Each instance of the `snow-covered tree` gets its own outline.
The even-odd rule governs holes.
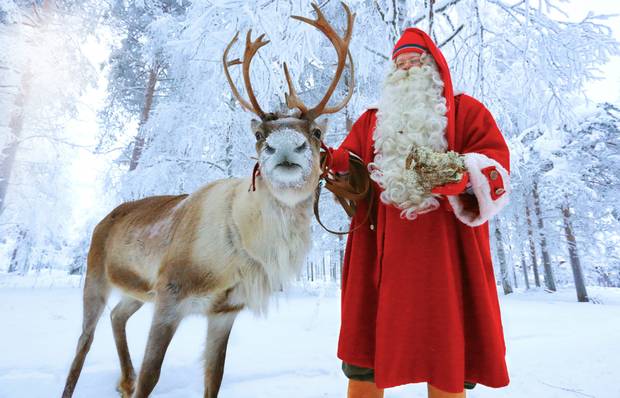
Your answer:
[[[72,154],[78,146],[67,133],[67,124],[76,117],[80,98],[94,82],[94,70],[82,52],[81,41],[84,32],[96,23],[91,20],[76,17],[76,12],[81,11],[82,3],[74,10],[72,2],[53,1],[24,1],[12,3],[10,8],[5,1],[0,9],[4,10],[0,27],[0,53],[8,55],[0,61],[1,90],[0,96],[2,119],[9,122],[0,124],[0,227],[8,245],[13,245],[6,270],[25,272],[30,268],[52,267],[71,260],[66,259],[67,242],[73,227],[69,221],[72,213],[72,187],[71,176]]]
[[[348,4],[357,15],[351,49],[356,68],[354,97],[344,111],[331,117],[326,144],[334,146],[342,140],[351,124],[366,106],[376,102],[393,44],[404,27],[416,25],[429,31],[442,48],[450,64],[456,86],[483,101],[492,111],[505,135],[516,147],[513,155],[514,191],[513,208],[502,213],[498,228],[492,225],[497,249],[505,248],[502,279],[508,292],[516,270],[527,271],[520,262],[524,251],[538,256],[547,288],[552,289],[560,254],[553,250],[560,236],[553,220],[560,220],[560,215],[550,216],[546,204],[547,186],[540,181],[541,166],[532,167],[531,150],[537,139],[522,139],[533,134],[567,134],[559,126],[576,123],[575,102],[598,67],[619,50],[603,17],[590,15],[579,21],[566,21],[560,1],[508,3],[500,0],[467,0],[374,2],[358,0]],[[132,47],[126,42],[115,53],[115,59],[130,60],[133,53],[143,60],[156,54],[166,67],[166,95],[156,98],[157,106],[150,109],[149,121],[142,120],[140,136],[149,138],[136,169],[120,178],[121,198],[126,200],[161,193],[187,192],[217,178],[250,175],[254,162],[253,137],[249,129],[249,116],[234,101],[222,72],[221,54],[235,32],[253,29],[253,38],[264,32],[271,43],[260,50],[252,69],[253,85],[263,108],[273,110],[281,108],[286,87],[282,70],[283,61],[288,65],[299,93],[308,104],[320,96],[329,81],[335,57],[331,45],[318,32],[292,19],[289,15],[311,15],[310,6],[278,1],[240,2],[231,0],[214,2],[194,1],[178,13],[150,12],[134,35],[144,38]],[[133,67],[122,73],[110,92],[120,100],[124,85],[140,89],[122,99],[136,105],[123,107],[135,116],[143,109],[146,72]],[[321,215],[332,228],[346,230],[348,222],[337,206],[325,205]],[[333,250],[335,259],[343,240],[326,234],[317,226],[316,233],[317,250]],[[324,14],[342,30],[344,15],[339,4],[328,2],[321,4]],[[512,244],[510,236],[529,236],[524,228],[530,228],[531,247]],[[131,141],[110,135],[111,144]],[[241,46],[237,45],[230,51],[240,54]],[[124,157],[128,162],[131,154],[126,151]],[[118,66],[131,64],[123,60]],[[324,196],[323,203],[332,202]],[[525,207],[521,197],[528,199]],[[158,49],[149,53],[145,48]]]

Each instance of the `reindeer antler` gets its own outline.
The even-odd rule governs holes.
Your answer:
[[[239,33],[238,31],[226,48],[223,55],[223,64],[225,74],[233,94],[245,109],[256,114],[262,119],[268,118],[266,113],[261,109],[255,96],[251,83],[249,70],[252,58],[261,47],[269,43],[269,41],[263,41],[264,34],[260,35],[255,41],[251,41],[251,28],[247,33],[243,62],[237,58],[231,61],[227,61],[228,52],[232,46],[238,39]],[[250,102],[242,98],[233,81],[228,70],[228,66],[238,65],[242,64],[242,72],[246,89]]]
[[[340,37],[327,20],[316,3],[312,3],[313,8],[317,14],[317,19],[313,20],[299,16],[291,16],[293,18],[309,24],[315,27],[325,34],[334,46],[338,56],[338,62],[335,75],[326,93],[320,102],[314,107],[308,110],[302,100],[298,97],[291,80],[286,64],[284,64],[284,69],[287,82],[289,89],[289,93],[285,95],[287,106],[290,108],[298,108],[302,113],[301,117],[309,119],[314,119],[323,114],[335,113],[344,107],[348,102],[352,96],[354,84],[354,67],[351,55],[348,48],[350,42],[355,15],[350,10],[346,4],[342,1],[342,5],[347,15],[347,28],[345,32],[344,37]],[[349,94],[338,104],[331,107],[326,106],[338,83],[344,69],[347,57],[349,58],[351,73],[351,78],[349,81]]]

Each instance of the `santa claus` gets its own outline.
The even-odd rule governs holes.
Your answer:
[[[466,94],[454,95],[448,66],[441,52],[425,32],[411,27],[405,31],[393,50],[393,65],[385,81],[378,107],[366,111],[355,123],[341,146],[333,152],[333,172],[346,172],[349,156],[358,156],[367,164],[375,189],[375,199],[359,202],[347,242],[342,281],[342,317],[338,353],[349,381],[349,397],[382,397],[384,388],[410,383],[427,382],[429,397],[465,397],[465,388],[472,388],[478,383],[491,387],[505,387],[509,382],[505,359],[505,345],[489,243],[488,221],[507,204],[509,193],[509,150],[490,112],[479,102]]]

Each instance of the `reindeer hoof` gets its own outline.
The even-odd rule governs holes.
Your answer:
[[[135,389],[135,378],[131,377],[133,378],[130,378],[124,379],[120,381],[117,387],[117,391],[119,392],[121,398],[131,398]]]

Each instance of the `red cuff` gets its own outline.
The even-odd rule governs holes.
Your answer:
[[[349,158],[350,154],[347,150],[340,148],[334,150],[333,148],[329,148],[332,158],[331,169],[334,173],[338,173],[347,172],[349,169]]]
[[[434,194],[449,195],[458,195],[465,191],[467,184],[469,181],[469,175],[465,172],[462,177],[461,181],[454,183],[450,183],[435,187],[430,191]]]
[[[505,193],[504,183],[501,174],[497,170],[495,166],[490,166],[485,168],[481,169],[481,172],[486,178],[490,187],[490,193],[492,200],[496,200]]]

